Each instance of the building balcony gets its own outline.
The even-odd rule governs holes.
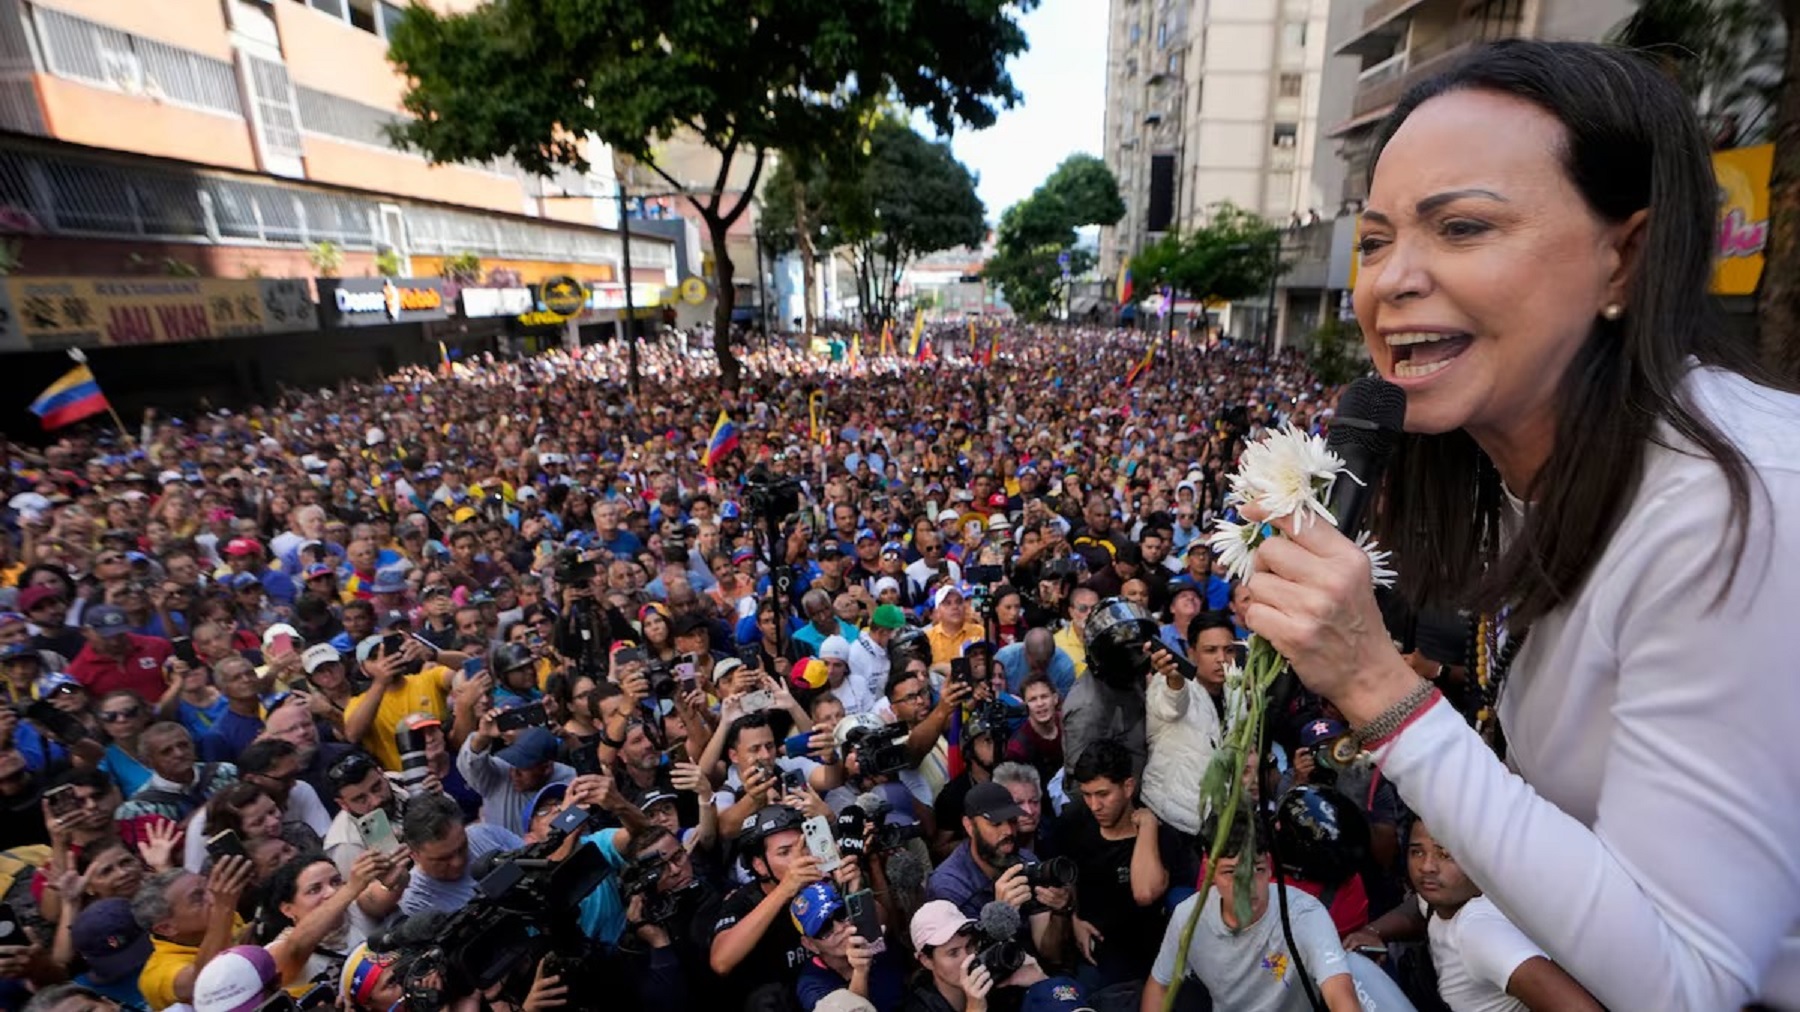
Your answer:
[[[1395,104],[1404,93],[1414,85],[1447,68],[1475,46],[1491,38],[1507,37],[1517,32],[1484,32],[1482,23],[1468,22],[1418,44],[1371,68],[1360,78],[1357,91],[1352,101],[1352,122],[1376,116]],[[1332,130],[1333,134],[1341,132],[1342,128]]]

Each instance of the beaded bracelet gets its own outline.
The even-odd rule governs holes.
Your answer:
[[[1442,694],[1436,685],[1421,678],[1415,688],[1364,726],[1352,730],[1350,737],[1356,741],[1358,751],[1373,750],[1397,734],[1416,716],[1441,698]]]

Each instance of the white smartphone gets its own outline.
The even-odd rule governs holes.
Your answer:
[[[769,709],[774,706],[774,697],[771,691],[764,689],[758,689],[744,694],[741,701],[742,712],[746,714],[754,713]]]
[[[831,822],[821,816],[814,816],[805,820],[801,827],[804,841],[808,850],[818,861],[820,872],[827,874],[834,872],[843,863]]]

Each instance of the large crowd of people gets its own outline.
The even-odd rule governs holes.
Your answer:
[[[1237,452],[1272,426],[1324,431],[1337,396],[1295,356],[1127,332],[1009,327],[946,343],[925,360],[872,357],[834,362],[777,344],[746,351],[743,387],[721,390],[710,355],[646,341],[636,395],[616,347],[463,362],[186,418],[146,413],[139,433],[92,430],[36,449],[8,446],[0,564],[0,1009],[252,1009],[275,997],[368,1010],[490,1007],[1043,1012],[1159,1008],[1203,874],[1216,883],[1192,943],[1177,1008],[1236,1010],[1405,1006],[1466,1008],[1503,1009],[1507,974],[1538,954],[1523,937],[1459,963],[1456,939],[1505,923],[1366,758],[1337,755],[1343,716],[1304,692],[1272,723],[1272,756],[1247,773],[1274,857],[1240,872],[1237,843],[1209,862],[1199,783],[1222,734],[1224,677],[1244,638],[1239,592],[1206,541]],[[1461,645],[1403,645],[1448,692],[1466,679]],[[1150,369],[1124,382],[1154,343]]]

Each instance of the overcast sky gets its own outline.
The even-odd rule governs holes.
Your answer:
[[[951,141],[956,155],[978,176],[978,187],[990,223],[996,222],[1005,208],[1029,195],[1067,155],[1077,152],[1099,154],[1103,128],[1108,3],[1103,0],[1046,0],[1023,20],[1031,48],[1012,61],[1011,72],[1024,103],[1001,113],[996,125],[984,131],[959,131]]]

